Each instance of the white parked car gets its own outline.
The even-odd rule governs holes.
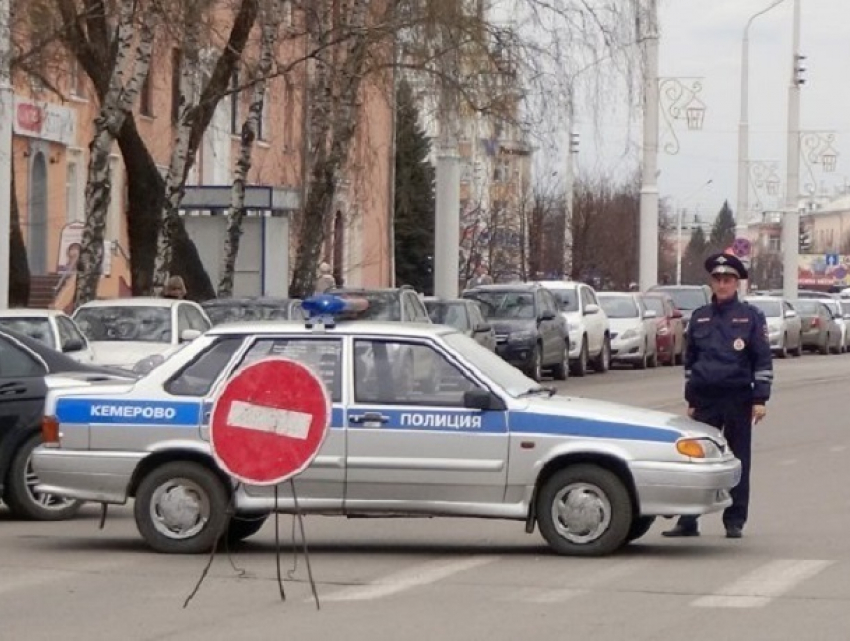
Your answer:
[[[191,301],[159,298],[137,297],[133,298],[92,301],[78,308],[73,317],[92,345],[96,364],[131,369],[140,361],[146,358],[171,352],[182,343],[193,340],[211,328],[211,323],[201,306]]]
[[[0,326],[20,333],[40,342],[57,351],[65,353],[69,357],[78,362],[88,364],[94,361],[93,351],[88,341],[74,321],[63,312],[59,310],[41,309],[10,309],[0,311]]]
[[[772,296],[753,296],[745,298],[745,301],[763,312],[767,322],[770,346],[774,354],[783,358],[787,357],[789,352],[796,356],[802,355],[803,343],[803,335],[802,322],[800,316],[791,304],[783,298]]]
[[[569,355],[571,374],[581,377],[585,375],[590,367],[599,372],[605,372],[609,369],[611,358],[611,342],[609,320],[604,310],[599,304],[595,290],[587,284],[570,281],[541,281],[538,283],[551,291],[559,302],[561,314],[565,317],[568,323],[570,348]]]
[[[611,357],[613,362],[632,364],[637,370],[657,366],[657,343],[656,312],[647,309],[640,294],[628,292],[606,292],[597,294],[600,304],[607,314],[611,329]]]

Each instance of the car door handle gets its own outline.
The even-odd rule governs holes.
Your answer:
[[[389,417],[376,412],[368,412],[360,415],[355,414],[349,415],[349,423],[358,425],[370,423],[385,424],[389,421]]]
[[[27,390],[26,386],[14,383],[9,383],[0,385],[0,395],[15,395],[24,394]]]

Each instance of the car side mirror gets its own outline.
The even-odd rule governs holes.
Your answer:
[[[82,351],[85,347],[83,341],[76,339],[69,339],[63,343],[62,347],[62,351],[66,353],[77,352]]]
[[[599,305],[593,304],[591,303],[586,306],[584,312],[585,315],[590,315],[599,313],[600,309]]]
[[[186,329],[181,332],[180,337],[180,342],[190,342],[201,336],[202,332],[198,330],[192,329]]]
[[[492,329],[491,325],[484,323],[485,324],[480,324],[475,327],[474,330],[475,333],[486,333],[491,331]]]
[[[657,312],[654,310],[645,310],[643,314],[643,318],[646,319],[653,319],[657,317]]]
[[[548,321],[556,319],[556,313],[550,310],[545,310],[540,313],[539,318],[540,321]]]
[[[797,315],[796,311],[792,310],[788,310],[784,313],[785,318],[793,318],[797,317]]]
[[[494,411],[504,411],[506,407],[503,400],[489,391],[481,388],[477,388],[464,392],[463,399],[464,407],[470,409],[475,409],[485,411],[491,410]]]

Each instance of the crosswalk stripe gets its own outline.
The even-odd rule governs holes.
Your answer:
[[[693,601],[691,605],[698,607],[733,608],[748,608],[763,607],[775,598],[789,591],[799,584],[815,576],[835,562],[823,560],[775,560],[764,565],[735,581],[723,586],[713,594],[704,596]]]
[[[353,601],[372,600],[391,595],[413,588],[433,583],[458,573],[470,570],[493,562],[500,557],[494,556],[478,556],[473,558],[462,560],[449,560],[443,559],[417,565],[402,571],[388,575],[372,583],[360,586],[352,586],[326,596],[322,597],[322,601]]]
[[[542,590],[535,590],[521,596],[518,600],[535,603],[559,603],[587,594],[593,589],[633,574],[650,566],[650,562],[645,560],[631,560],[618,563],[612,566],[595,571],[592,576],[580,580],[581,588],[562,588]]]

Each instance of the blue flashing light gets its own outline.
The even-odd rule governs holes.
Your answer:
[[[320,324],[332,327],[337,319],[342,316],[355,317],[357,313],[363,311],[368,308],[368,300],[355,298],[347,298],[326,294],[320,294],[302,300],[302,308],[308,315],[307,325]]]

